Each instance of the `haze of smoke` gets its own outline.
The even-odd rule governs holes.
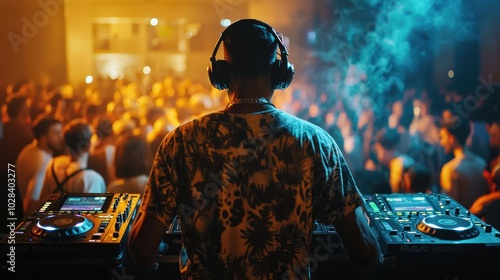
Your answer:
[[[375,111],[385,110],[384,104],[388,95],[395,92],[403,92],[409,74],[418,73],[415,69],[427,59],[432,59],[432,54],[439,52],[442,46],[449,44],[450,40],[465,40],[472,36],[472,18],[463,4],[462,0],[407,0],[401,1],[373,0],[336,1],[336,6],[333,12],[333,22],[319,26],[316,31],[318,39],[315,56],[319,58],[323,66],[320,70],[322,74],[319,83],[326,84],[325,88],[334,88],[333,82],[341,84],[334,87],[339,89],[340,97],[350,103],[360,95],[365,96],[374,107]],[[352,69],[357,69],[358,75],[352,75]],[[337,80],[331,78],[340,75],[341,79]]]

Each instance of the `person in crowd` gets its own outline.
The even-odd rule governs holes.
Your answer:
[[[221,89],[228,88],[229,103],[224,110],[206,114],[184,123],[167,135],[157,152],[139,211],[129,234],[128,250],[138,268],[148,269],[154,267],[157,251],[166,231],[176,216],[180,219],[183,241],[180,259],[180,271],[182,279],[283,279],[310,278],[311,245],[314,222],[333,225],[351,262],[366,266],[376,265],[380,255],[376,239],[362,212],[363,198],[335,141],[325,130],[276,108],[271,102],[274,91],[286,88],[293,78],[293,65],[289,63],[286,50],[278,34],[266,23],[252,19],[243,19],[232,24],[222,33],[216,48],[223,42],[225,59],[216,61],[214,57],[208,71],[212,86]],[[280,49],[281,59],[277,59],[276,48]]]
[[[65,121],[64,114],[64,113],[66,109],[66,101],[63,97],[60,91],[55,91],[49,100],[45,108],[45,113],[46,113],[63,122]]]
[[[37,203],[40,199],[40,194],[43,184],[45,176],[45,171],[49,161],[53,158],[54,154],[58,154],[64,151],[63,126],[61,121],[42,113],[33,123],[33,130],[35,138],[32,143],[25,146],[19,155],[16,162],[17,172],[17,183],[23,203],[24,214],[31,215],[36,209]]]
[[[487,124],[487,131],[489,135],[489,154],[485,171],[485,177],[490,178],[492,170],[495,166],[500,164],[500,117],[493,117]]]
[[[473,202],[480,196],[489,192],[487,180],[483,177],[483,172],[486,166],[485,160],[470,151],[466,144],[467,139],[470,133],[470,121],[457,117],[443,123],[440,129],[440,144],[443,148],[445,153],[452,153],[454,158],[444,164],[440,173],[440,184],[443,192],[454,199],[466,208],[470,208]]]
[[[103,177],[94,170],[87,168],[87,164],[91,146],[91,141],[94,132],[92,127],[85,119],[77,118],[68,122],[63,129],[63,133],[67,151],[66,154],[53,158],[48,164],[45,173],[45,178],[39,198],[43,200],[50,195],[57,192],[66,193],[102,193],[106,192],[106,186]]]
[[[392,122],[388,121],[389,127],[397,129],[400,135],[400,140],[397,149],[400,153],[405,154],[409,154],[410,150],[415,146],[415,143],[420,139],[412,135],[411,135],[409,130],[410,126],[413,121],[414,116],[412,104],[410,102],[406,102],[402,104],[402,110],[401,115],[394,127],[391,127],[391,123]]]
[[[391,188],[391,193],[406,192],[402,186],[404,170],[411,166],[415,163],[411,157],[405,154],[401,153],[397,150],[400,139],[400,135],[397,129],[395,128],[384,127],[379,130],[375,136],[373,146],[375,157],[375,161],[371,160],[368,161],[365,168],[369,170],[378,170],[385,174]]]
[[[404,172],[403,176],[403,180],[404,192],[409,193],[428,193],[432,192],[431,185],[432,187],[432,174],[428,167],[424,164],[417,163],[407,168]]]
[[[347,110],[339,113],[337,120],[337,126],[339,127],[343,142],[342,148],[344,157],[352,172],[356,173],[362,169],[363,169],[364,165],[363,151],[359,148],[362,146],[362,141],[359,134],[356,131],[356,126],[352,114],[349,114]]]
[[[158,118],[155,122],[151,131],[147,134],[146,139],[152,159],[156,154],[156,152],[162,141],[165,136],[177,126],[180,125],[176,121],[171,119],[167,114],[165,116]]]
[[[388,127],[393,128],[397,128],[400,124],[401,119],[403,115],[404,109],[404,105],[402,100],[395,100],[392,104],[391,109],[391,113],[388,118]]]
[[[409,131],[411,135],[415,137],[419,137],[423,140],[431,144],[435,145],[439,145],[439,117],[432,114],[431,111],[431,100],[427,98],[422,98],[414,100],[413,105],[414,117],[409,127]]]
[[[13,94],[7,102],[6,112],[9,119],[3,125],[3,137],[0,141],[0,150],[2,167],[8,164],[15,164],[18,156],[22,149],[33,141],[34,137],[31,125],[31,121],[29,111],[28,100],[26,96],[19,94]]]
[[[107,185],[118,178],[115,175],[114,157],[116,148],[116,144],[117,138],[113,129],[114,124],[110,117],[106,115],[101,115],[98,117],[94,118],[94,123],[93,128],[95,132],[95,140],[91,149],[88,161],[88,168],[96,171],[102,176],[106,184]]]
[[[113,193],[138,193],[143,194],[148,178],[149,172],[151,168],[152,162],[147,143],[142,136],[138,135],[129,134],[121,137],[120,138],[116,146],[116,150],[114,158],[115,176],[117,179],[110,183],[107,187],[107,191]]]
[[[473,120],[468,120],[470,123],[471,131],[467,139],[466,144],[470,151],[486,160],[487,160],[490,152],[490,148],[488,145],[489,141],[488,128],[488,122],[485,120],[471,119]],[[457,118],[463,118],[460,113],[456,112],[455,106],[460,106],[456,104],[448,104],[441,112],[443,122],[452,121]],[[444,160],[448,161],[454,156],[450,155],[446,155],[448,158]]]
[[[9,218],[15,218],[18,222],[24,217],[23,203],[17,184],[13,183],[16,169],[15,162],[21,150],[27,145],[32,142],[34,138],[30,123],[31,123],[29,108],[29,101],[28,97],[30,93],[29,81],[23,80],[15,84],[8,84],[5,89],[4,100],[0,100],[1,109],[0,134],[0,165],[4,167],[0,171],[0,180],[5,183],[2,194],[8,201],[9,205],[14,204],[14,217],[10,211],[2,211],[0,217],[5,221]],[[0,228],[0,237],[9,232],[8,223],[4,223]],[[13,196],[19,199],[12,199]]]
[[[422,168],[425,167],[430,173],[431,178],[430,189],[429,191],[435,193],[441,193],[440,180],[440,174],[441,168],[439,154],[440,151],[437,150],[435,146],[427,142],[422,139],[415,138],[411,147],[408,151],[408,155],[412,158],[416,165],[423,165]]]
[[[373,140],[377,131],[377,127],[375,123],[375,114],[373,109],[368,106],[365,102],[361,102],[362,110],[358,118],[356,126],[356,131],[360,136],[361,141],[362,139],[362,152],[363,156],[362,161],[365,166],[370,159],[371,159],[373,151]]]
[[[147,135],[154,130],[154,126],[156,121],[161,118],[164,118],[166,115],[165,110],[164,112],[163,108],[157,107],[156,106],[147,111],[145,118],[146,122],[141,131],[142,133],[143,131],[144,138],[147,138]]]
[[[500,164],[494,167],[491,174],[491,186],[492,192],[481,196],[477,199],[474,202],[470,208],[470,212],[480,218],[487,223],[493,226],[500,231]]]

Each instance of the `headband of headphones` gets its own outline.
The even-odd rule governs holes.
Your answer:
[[[278,47],[280,50],[280,59],[277,59],[271,66],[271,80],[274,89],[286,89],[290,84],[294,75],[294,66],[288,62],[288,52],[275,30],[269,25],[261,21],[254,19],[243,19],[235,22],[229,26],[223,31],[216,44],[210,60],[210,64],[207,69],[210,81],[212,86],[220,90],[227,89],[229,86],[230,76],[229,63],[224,60],[217,60],[215,57],[221,44],[232,30],[236,27],[244,25],[257,25],[265,27],[268,32],[276,39]]]

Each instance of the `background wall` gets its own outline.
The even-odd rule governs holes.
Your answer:
[[[18,0],[1,0],[0,6],[0,85],[5,85],[9,83],[15,83],[19,80],[24,78],[40,82],[47,76],[51,76],[55,83],[67,82],[66,64],[67,64],[65,43],[66,39],[64,6],[55,0],[49,1],[39,1],[46,4],[41,6],[38,1]]]
[[[207,81],[206,70],[213,47],[223,29],[218,22],[225,17],[234,20],[246,17],[258,18],[267,22],[288,37],[287,46],[290,53],[290,60],[295,64],[297,79],[313,68],[318,56],[311,51],[308,42],[308,32],[322,23],[336,24],[333,14],[337,5],[346,5],[343,0],[316,0],[312,1],[286,0],[269,1],[259,0],[250,1],[244,0],[231,1],[227,0],[81,0],[1,0],[0,5],[0,66],[0,86],[4,89],[5,85],[15,83],[19,80],[25,78],[40,82],[49,77],[57,84],[68,82],[76,84],[82,83],[86,75],[92,74],[95,69],[92,45],[92,23],[98,18],[145,18],[156,17],[164,19],[183,18],[199,21],[201,25],[198,35],[190,42],[199,46],[188,53],[183,62],[186,66],[184,74],[198,80]],[[491,77],[491,81],[500,81],[500,36],[500,21],[497,15],[500,3],[494,0],[482,0],[469,3],[471,9],[467,12],[478,20],[476,45],[457,45],[452,38],[453,34],[437,34],[437,36],[451,36],[447,46],[443,46],[443,50],[435,54],[430,64],[431,78],[438,86],[444,86],[450,83],[447,73],[449,69],[457,67],[457,74],[470,73],[469,82],[474,86],[477,82],[477,76]],[[336,49],[338,41],[333,41],[331,47]]]

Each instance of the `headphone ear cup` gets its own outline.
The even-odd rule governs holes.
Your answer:
[[[208,73],[209,79],[213,87],[219,90],[223,90],[228,88],[229,87],[230,75],[230,69],[229,64],[227,61],[223,60],[216,60],[211,62],[210,66],[208,68]]]
[[[274,89],[277,90],[282,90],[287,88],[290,84],[293,78],[294,74],[294,69],[293,65],[287,62],[285,66],[285,63],[281,60],[276,60],[271,66],[271,81]]]

